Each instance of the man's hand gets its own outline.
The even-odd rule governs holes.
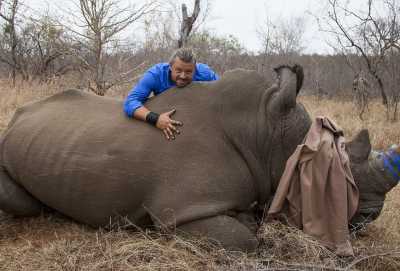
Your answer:
[[[176,108],[172,110],[161,114],[160,115],[156,124],[156,127],[162,130],[167,140],[171,140],[175,139],[175,134],[180,134],[180,132],[177,128],[177,126],[183,126],[182,122],[171,119],[171,116],[176,112]]]

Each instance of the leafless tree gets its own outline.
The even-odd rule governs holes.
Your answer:
[[[10,76],[15,86],[17,72],[23,80],[39,78],[42,81],[46,81],[55,76],[65,74],[70,68],[69,62],[66,56],[70,54],[70,44],[66,42],[66,38],[64,30],[56,24],[55,20],[47,12],[44,16],[36,14],[29,9],[22,2],[17,0],[2,2],[6,4],[0,14],[5,22],[1,35],[0,44],[0,61],[7,64],[10,68]]]
[[[263,26],[259,28],[257,32],[262,43],[265,51],[268,54],[288,55],[293,54],[297,54],[301,53],[304,49],[303,42],[305,27],[305,19],[301,17],[297,17],[287,20],[283,19],[279,19],[274,22],[270,20],[266,20]]]
[[[324,30],[334,36],[338,46],[336,47],[346,55],[355,54],[359,56],[363,61],[362,67],[374,80],[382,98],[382,102],[387,108],[388,119],[393,108],[397,108],[397,103],[398,89],[388,89],[389,85],[385,80],[384,67],[388,65],[389,57],[392,54],[399,54],[400,28],[398,18],[400,12],[399,5],[396,0],[368,0],[364,10],[358,10],[349,6],[347,1],[344,3],[339,0],[327,0],[328,8],[328,14],[325,20],[328,26]],[[399,73],[400,70],[391,72]],[[393,114],[392,118],[397,118]]]
[[[188,41],[189,36],[192,30],[194,24],[198,17],[200,13],[200,0],[195,0],[194,5],[193,12],[191,16],[188,16],[188,13],[186,4],[182,3],[182,20],[180,30],[180,37],[178,41],[178,48],[180,48],[186,45]]]
[[[144,28],[145,36],[143,41],[140,45],[140,49],[142,57],[146,59],[149,63],[153,63],[161,61],[167,59],[170,55],[172,51],[176,49],[178,37],[177,28],[175,17],[174,10],[168,10],[166,11],[157,11],[153,13],[146,16],[145,21]]]
[[[250,68],[244,60],[247,56],[247,52],[237,38],[232,35],[224,36],[219,36],[207,30],[202,30],[192,35],[188,43],[190,47],[194,48],[200,61],[207,63],[220,74],[221,74],[227,70],[235,68]]]
[[[293,59],[293,56],[301,54],[305,47],[303,46],[304,38],[304,34],[306,27],[306,22],[304,17],[296,17],[289,19],[280,18],[276,19],[273,19],[268,16],[263,23],[257,27],[257,31],[258,37],[261,42],[263,49],[261,53],[263,57],[261,72],[263,72],[270,69],[270,67],[265,67],[272,55],[281,57],[284,61],[288,61],[289,59]]]
[[[67,58],[67,57],[71,55],[70,44],[65,32],[62,27],[58,26],[54,18],[52,18],[48,13],[36,19],[31,17],[25,20],[25,24],[23,27],[20,40],[25,48],[24,52],[25,64],[33,78],[38,77],[42,82],[46,82],[56,76],[60,76],[71,70],[71,66]]]
[[[131,75],[131,71],[135,69],[120,71],[112,71],[109,64],[109,59],[113,49],[113,45],[117,44],[117,38],[119,34],[146,14],[152,11],[156,6],[156,1],[150,1],[140,5],[134,5],[122,7],[122,1],[118,0],[80,0],[75,3],[79,10],[81,16],[77,17],[74,13],[74,26],[64,25],[71,33],[75,38],[75,45],[76,57],[80,58],[83,69],[89,71],[90,79],[88,83],[88,88],[98,95],[104,95],[108,89],[117,84],[124,83],[128,80]]]
[[[5,10],[4,11],[0,9],[0,17],[5,20],[5,24],[3,36],[3,52],[8,52],[0,55],[0,61],[5,63],[10,66],[11,70],[11,76],[13,85],[15,86],[16,76],[17,72],[21,71],[22,67],[19,61],[18,56],[18,49],[17,51],[18,41],[16,25],[16,18],[20,2],[19,0],[6,0],[5,2],[1,1],[2,6]]]
[[[179,6],[180,0],[179,2],[171,0],[168,0],[166,5],[164,5],[168,10],[172,11],[175,15],[174,17],[178,19],[179,26],[177,26],[178,32],[178,39],[177,44],[178,48],[183,47],[188,43],[191,35],[195,34],[208,18],[211,10],[213,0],[193,0],[193,10],[191,15],[189,16],[187,5],[184,3]]]

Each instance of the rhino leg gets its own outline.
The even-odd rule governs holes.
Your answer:
[[[19,216],[33,216],[38,215],[41,213],[43,206],[39,201],[34,198],[21,186],[12,180],[8,173],[0,166],[0,210],[1,210],[7,213]]]
[[[204,219],[198,220],[179,226],[177,230],[184,233],[205,237],[211,241],[219,243],[225,248],[229,250],[238,250],[246,252],[254,252],[258,245],[258,241],[254,233],[247,227],[235,218],[229,216],[221,215]]]

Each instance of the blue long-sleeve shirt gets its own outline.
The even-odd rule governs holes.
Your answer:
[[[160,63],[153,66],[148,70],[145,73],[141,79],[138,83],[129,93],[124,102],[124,110],[127,116],[132,117],[135,110],[143,105],[147,100],[151,92],[157,95],[177,85],[171,80],[170,71],[170,63]],[[218,75],[208,66],[205,64],[197,63],[193,77],[193,81],[211,81],[219,79]]]

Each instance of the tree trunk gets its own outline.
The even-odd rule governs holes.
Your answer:
[[[194,24],[200,12],[200,0],[195,0],[195,3],[193,12],[191,16],[188,16],[186,4],[182,4],[182,21],[180,33],[180,37],[178,41],[178,48],[180,48],[186,46],[190,34],[192,30]]]

